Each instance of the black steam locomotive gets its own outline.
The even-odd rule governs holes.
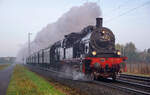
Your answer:
[[[65,35],[64,39],[55,43],[49,47],[41,50],[29,56],[26,60],[27,64],[38,65],[42,67],[49,68],[54,68],[54,69],[59,71],[63,66],[67,66],[70,68],[79,72],[83,72],[85,75],[90,76],[91,79],[97,79],[102,77],[105,78],[111,77],[115,80],[116,79],[116,75],[123,69],[125,69],[126,68],[122,68],[121,64],[124,64],[124,62],[127,58],[122,56],[120,52],[121,51],[116,50],[115,47],[115,37],[111,30],[107,28],[102,26],[102,18],[96,18],[96,26],[88,26],[78,33],[71,33],[67,35]]]

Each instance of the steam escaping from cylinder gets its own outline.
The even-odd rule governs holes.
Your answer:
[[[95,20],[97,17],[101,17],[101,11],[99,6],[95,3],[88,2],[80,6],[73,7],[67,12],[62,15],[56,22],[49,24],[39,32],[37,34],[34,40],[31,42],[30,49],[31,52],[29,53],[31,54],[38,51],[39,50],[47,47],[51,45],[55,42],[59,40],[63,39],[64,35],[74,32],[79,32],[85,27],[89,25],[95,25]],[[26,43],[25,46],[23,48],[22,47],[18,53],[17,58],[18,63],[24,61],[22,60],[29,56],[28,51],[28,46]]]
[[[68,79],[76,80],[80,80],[89,81],[89,80],[86,76],[85,74],[80,71],[75,71],[77,70],[73,69],[70,67],[66,65],[64,65],[60,70],[61,73],[57,75],[60,77]]]

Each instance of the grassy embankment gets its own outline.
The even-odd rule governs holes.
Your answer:
[[[0,70],[2,70],[9,66],[11,64],[0,64]]]
[[[12,75],[10,83],[7,90],[7,95],[64,95],[63,93],[57,90],[47,81],[46,81],[41,77],[30,71],[26,68],[20,65],[16,65],[16,67],[14,69],[13,75]]]

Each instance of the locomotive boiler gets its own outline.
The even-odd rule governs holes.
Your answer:
[[[93,80],[95,79],[112,77],[114,81],[115,80],[117,75],[121,72],[121,70],[125,68],[125,64],[124,62],[127,58],[123,56],[122,56],[120,51],[115,49],[115,37],[113,33],[110,29],[107,28],[102,26],[103,19],[101,18],[96,18],[96,25],[94,26],[89,25],[79,32],[77,33],[71,33],[67,35],[65,35],[64,39],[55,43],[51,46],[45,49],[40,50],[40,51],[33,54],[29,57],[27,59],[27,63],[30,64],[37,64],[43,67],[48,68],[54,68],[59,71],[63,66],[67,66],[73,70],[84,73],[87,77]],[[123,66],[121,65],[124,64]]]

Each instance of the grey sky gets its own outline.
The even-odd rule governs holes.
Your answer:
[[[33,40],[37,32],[41,30],[42,28],[46,27],[46,25],[56,21],[56,20],[73,6],[78,6],[83,4],[86,0],[66,0],[62,1],[58,0],[53,1],[51,0],[0,0],[0,52],[0,56],[16,56],[17,52],[21,47],[23,44],[27,42],[27,34],[28,32],[32,32],[32,37],[31,35],[32,40]],[[138,49],[142,50],[145,48],[150,48],[150,44],[148,40],[150,36],[150,4],[148,4],[133,11],[125,15],[118,18],[118,14],[119,15],[129,10],[139,6],[148,1],[150,0],[110,0],[100,0],[99,4],[102,10],[103,14],[104,22],[104,26],[108,27],[113,31],[116,36],[116,41],[122,44],[124,44],[131,41],[135,43]],[[97,2],[99,0],[87,0]],[[109,19],[114,18],[111,20]]]

